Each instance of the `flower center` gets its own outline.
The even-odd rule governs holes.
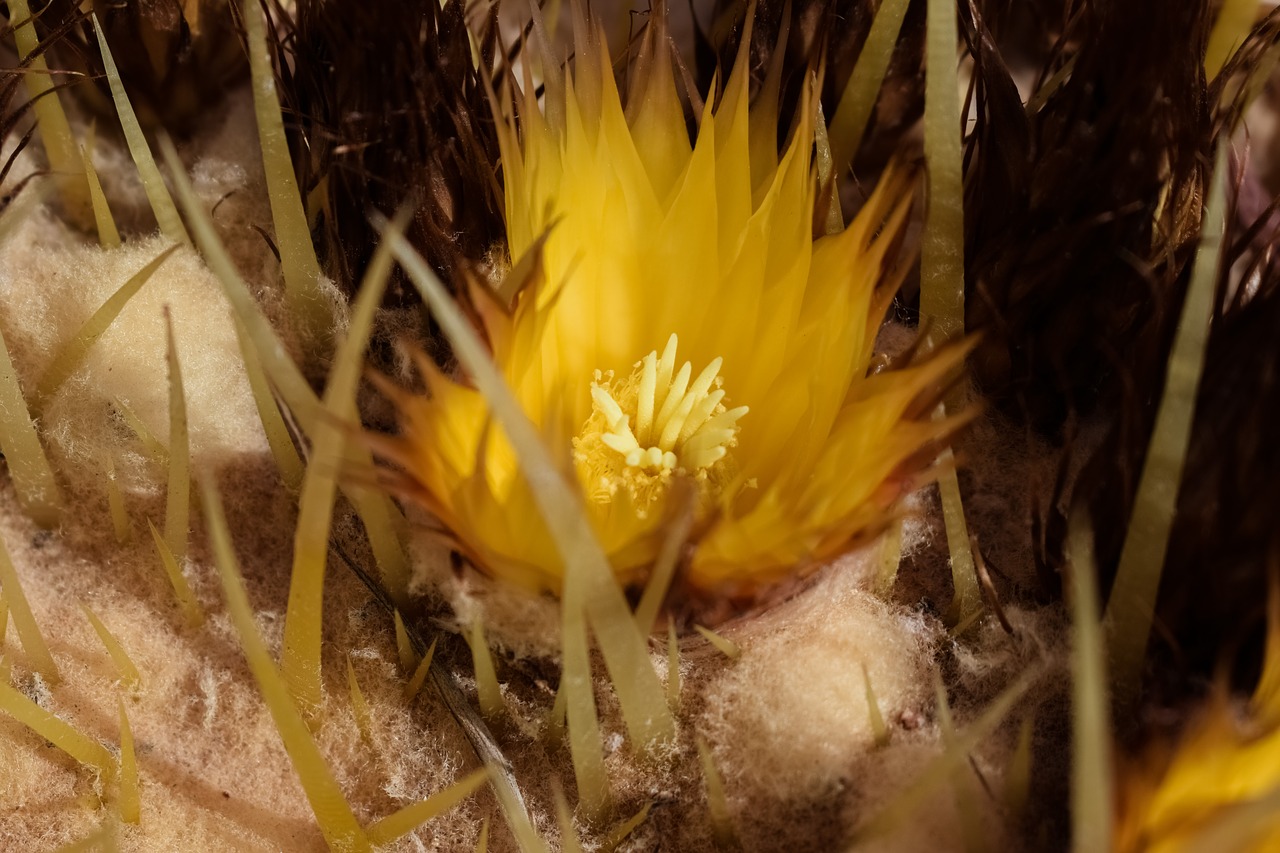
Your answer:
[[[723,359],[716,358],[694,378],[690,361],[676,369],[677,336],[672,333],[661,356],[653,350],[640,361],[627,379],[619,382],[598,373],[591,386],[593,411],[574,446],[588,492],[596,501],[609,501],[621,487],[630,491],[638,511],[643,513],[676,473],[692,477],[704,499],[716,491],[723,478],[723,461],[736,442],[739,420],[749,409],[743,406],[727,410],[719,372]]]

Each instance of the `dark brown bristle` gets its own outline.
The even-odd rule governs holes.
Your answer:
[[[498,150],[493,115],[472,57],[462,3],[409,3],[391,0],[301,0],[290,17],[278,8],[274,11],[281,33],[280,92],[293,133],[295,163],[304,195],[319,192],[318,247],[327,271],[345,288],[354,288],[371,256],[378,234],[368,221],[371,211],[390,217],[406,202],[415,207],[406,235],[446,282],[452,283],[461,266],[479,266],[504,234],[501,193],[497,177]],[[493,12],[476,22],[483,68],[493,67],[498,44]],[[394,304],[417,304],[408,287],[394,279],[387,299]]]
[[[1041,109],[1028,114],[981,18],[965,21],[975,60],[977,118],[967,149],[966,247],[969,327],[989,331],[975,363],[981,388],[1004,406],[1018,410],[1046,435],[1058,434],[1070,414],[1088,416],[1106,394],[1115,396],[1138,355],[1159,355],[1170,328],[1199,221],[1198,204],[1214,136],[1201,66],[1167,47],[1192,41],[1191,56],[1202,56],[1209,20],[1200,4],[1182,4],[1174,15],[1144,5],[1081,4],[1059,39],[1077,49],[1054,57],[1052,71],[1071,60],[1075,69]]]
[[[1261,664],[1261,637],[1269,575],[1280,558],[1280,531],[1275,522],[1280,500],[1280,445],[1273,439],[1280,410],[1280,269],[1274,250],[1280,240],[1280,198],[1244,155],[1235,168],[1236,204],[1225,234],[1226,257],[1219,284],[1219,300],[1208,348],[1168,560],[1158,616],[1167,629],[1156,651],[1179,678],[1164,677],[1175,689],[1188,677],[1202,676],[1224,665],[1232,667],[1243,689],[1251,688]],[[1274,16],[1258,33],[1272,41],[1280,17]]]
[[[974,364],[980,388],[1009,418],[1062,448],[1061,477],[1047,486],[1036,527],[1045,547],[1037,552],[1048,579],[1062,563],[1068,510],[1087,509],[1094,519],[1099,564],[1105,581],[1117,564],[1165,379],[1169,352],[1203,222],[1202,200],[1213,155],[1244,109],[1243,79],[1280,37],[1275,15],[1257,26],[1235,59],[1213,83],[1206,80],[1200,60],[1213,18],[1205,4],[1185,4],[1176,10],[1086,3],[1073,6],[1036,85],[1073,62],[1067,81],[1035,109],[1024,108],[1003,55],[981,13],[964,19],[973,57],[977,121],[967,147],[966,247],[969,325],[988,334]],[[1279,318],[1272,250],[1277,235],[1271,196],[1248,167],[1235,183],[1234,217],[1218,290],[1224,292],[1230,268],[1252,266],[1253,298],[1222,303],[1215,318],[1160,598],[1160,621],[1153,647],[1166,697],[1196,688],[1227,656],[1239,653],[1243,617],[1259,616],[1266,589],[1266,567],[1278,543],[1265,516],[1279,503],[1280,458],[1263,435],[1280,402],[1280,387],[1267,367],[1276,360],[1275,343],[1264,339]],[[1244,649],[1243,660],[1256,662],[1257,645]],[[1168,50],[1191,42],[1193,51]]]
[[[38,14],[41,28],[48,30],[53,20],[68,22],[63,37],[56,41],[50,66],[83,76],[86,82],[71,89],[72,94],[91,111],[100,125],[116,126],[115,112],[89,15],[96,16],[108,41],[129,98],[144,128],[182,136],[191,132],[201,118],[247,76],[247,61],[237,33],[231,0],[198,0],[194,3],[181,3],[174,0],[142,0],[126,3],[96,0],[86,8],[71,0],[49,0]]]
[[[4,5],[5,24],[0,31],[0,91],[0,148],[14,135],[21,134],[13,149],[9,151],[0,167],[0,212],[4,209],[27,183],[44,173],[28,174],[21,182],[10,185],[6,181],[16,159],[35,136],[38,129],[24,83],[25,70],[38,58],[45,59],[53,76],[53,91],[61,93],[78,88],[82,80],[79,74],[62,70],[54,54],[72,38],[73,34],[86,18],[86,13],[74,6],[34,8],[32,13],[39,42],[29,58],[19,61],[14,40],[14,26],[25,22],[11,19],[9,8]]]
[[[1021,20],[1000,2],[962,8],[961,29],[974,62],[969,95],[975,120],[965,142],[966,325],[985,334],[972,362],[977,386],[996,409],[1030,437],[1028,449],[1045,440],[1063,453],[1058,482],[1036,485],[1038,514],[1028,529],[1026,548],[1036,554],[1046,586],[1040,594],[1055,596],[1066,531],[1066,508],[1074,502],[1093,510],[1103,577],[1114,569],[1163,382],[1163,371],[1202,217],[1201,198],[1217,132],[1200,61],[1212,19],[1200,3],[1162,11],[1151,4],[1075,4],[1054,30],[1053,15]],[[1083,424],[1108,436],[1099,452],[1087,452],[1096,442],[1076,441]],[[1020,35],[1021,58],[1003,45],[1010,32]],[[1065,474],[1085,466],[1077,483]],[[1045,89],[1056,75],[1066,78],[1054,89]],[[1169,45],[1189,43],[1190,50],[1169,51]],[[1021,35],[1040,32],[1028,47]]]

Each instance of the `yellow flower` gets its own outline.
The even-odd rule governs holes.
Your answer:
[[[1273,584],[1270,600],[1268,633],[1262,674],[1246,709],[1233,708],[1224,685],[1182,732],[1176,746],[1156,748],[1122,774],[1114,849],[1118,851],[1176,851],[1189,849],[1280,850],[1280,585]]]
[[[660,26],[655,26],[633,70],[625,108],[599,37],[579,38],[575,77],[549,76],[542,108],[528,92],[501,137],[510,273],[498,288],[473,287],[471,303],[496,364],[529,418],[563,457],[616,574],[625,584],[644,581],[675,516],[692,512],[694,535],[682,577],[695,588],[726,593],[746,591],[832,558],[882,528],[902,490],[918,485],[920,462],[960,421],[930,419],[939,386],[963,355],[959,348],[906,369],[868,375],[875,337],[896,287],[894,262],[912,196],[912,181],[900,170],[888,173],[847,231],[815,240],[812,231],[819,194],[812,159],[814,103],[806,95],[788,145],[777,155],[775,122],[749,113],[745,62],[739,62],[716,109],[704,108],[691,146]],[[421,360],[428,396],[397,395],[403,435],[389,446],[416,495],[438,516],[470,559],[493,574],[535,588],[559,589],[563,567],[511,448],[479,392]]]

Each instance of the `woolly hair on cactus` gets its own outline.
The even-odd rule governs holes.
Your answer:
[[[690,143],[662,14],[656,11],[632,65],[628,98],[620,97],[599,23],[582,13],[575,18],[576,64],[571,72],[544,61],[545,100],[540,104],[530,78],[502,93],[501,141],[509,270],[497,286],[473,281],[468,306],[502,379],[562,466],[619,581],[637,587],[646,582],[675,517],[689,512],[694,520],[682,580],[700,595],[741,596],[829,560],[884,528],[898,496],[927,478],[925,463],[967,417],[930,418],[938,395],[963,358],[965,346],[953,346],[905,368],[874,374],[869,369],[875,338],[902,272],[896,258],[915,187],[906,169],[891,168],[846,230],[814,240],[812,230],[822,198],[812,157],[816,108],[812,91],[805,95],[781,155],[773,125],[758,131],[748,114],[777,105],[748,102],[748,62],[740,56],[717,99],[712,92]],[[563,576],[561,553],[538,511],[535,490],[504,430],[492,425],[491,401],[468,381],[419,358],[426,396],[381,383],[400,411],[401,435],[373,439],[382,456],[398,465],[389,486],[428,509],[449,529],[456,548],[487,573],[531,589],[559,591]]]

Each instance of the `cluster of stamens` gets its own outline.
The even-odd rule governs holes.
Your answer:
[[[726,410],[720,374],[722,358],[716,358],[694,378],[690,361],[676,369],[677,336],[672,334],[660,356],[655,349],[642,359],[629,379],[617,384],[598,374],[591,386],[593,413],[577,444],[580,460],[596,456],[593,474],[592,491],[602,496],[609,494],[620,484],[614,480],[626,480],[633,491],[677,472],[698,478],[722,460],[736,441],[739,419],[749,411],[745,405]],[[603,459],[583,445],[597,442],[607,448]]]

